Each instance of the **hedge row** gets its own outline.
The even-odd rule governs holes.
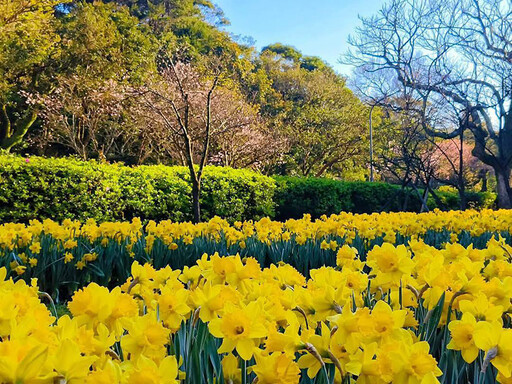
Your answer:
[[[187,169],[183,167],[147,166],[132,168],[119,165],[111,165],[101,164],[94,161],[84,162],[70,159],[22,158],[11,156],[0,156],[0,222],[26,222],[31,219],[51,218],[58,221],[66,218],[83,220],[93,218],[99,221],[129,219],[136,217],[144,219],[184,221],[191,221],[192,213],[190,200],[191,190]],[[275,187],[274,180],[251,171],[217,167],[207,167],[203,176],[202,209],[203,218],[207,219],[217,215],[235,220],[255,219],[274,215],[274,206],[273,199]]]
[[[417,212],[421,210],[421,201],[416,192],[410,189],[402,190],[400,186],[386,183],[348,182],[326,179],[312,178],[276,177],[277,187],[274,199],[276,203],[276,219],[281,220],[292,218],[299,218],[307,213],[316,219],[322,215],[336,214],[342,211],[357,213],[368,213],[386,211],[400,211],[405,210]],[[444,210],[457,210],[460,206],[460,198],[457,192],[436,192],[441,204],[440,204],[430,195],[427,204],[430,209],[438,208]],[[466,194],[468,208],[492,208],[496,200],[496,194],[489,192],[484,193],[468,192]]]
[[[192,217],[190,198],[191,188],[187,169],[183,167],[151,166],[131,167],[103,164],[94,161],[84,162],[72,159],[25,158],[3,155],[0,159],[0,222],[26,222],[32,219],[50,218],[59,221],[67,218],[85,220],[91,217],[99,221],[114,220],[128,220],[134,217],[157,220],[190,221]],[[270,178],[251,171],[217,167],[207,167],[204,173],[202,199],[202,218],[206,220],[215,216],[222,216],[230,221],[256,219],[267,216],[281,220],[301,217],[307,213],[314,217],[347,211],[358,213],[403,210],[405,200],[409,211],[420,211],[421,204],[415,192],[401,190],[398,186],[382,183],[347,182],[325,179],[281,177]],[[459,205],[458,195],[453,192],[438,192],[442,206],[429,199],[429,208],[457,209]],[[476,208],[490,207],[494,204],[495,194],[468,193],[469,206]]]

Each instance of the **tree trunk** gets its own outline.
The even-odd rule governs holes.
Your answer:
[[[429,194],[429,189],[428,182],[425,188],[424,193],[424,194],[422,198],[422,203],[421,212],[428,212],[429,210],[427,203]]]
[[[429,190],[432,197],[436,203],[439,209],[444,210],[448,209],[447,208],[445,204],[443,203],[439,197],[431,187],[429,187],[428,190]]]
[[[417,186],[416,187],[415,182],[411,183],[411,184],[419,199],[421,203],[420,213],[427,212],[429,211],[428,206],[426,202],[428,201],[428,188],[425,188],[423,196]]]
[[[11,126],[11,123],[7,114],[6,107],[4,104],[2,108],[4,120],[1,125],[2,125],[0,132],[0,148],[8,152],[9,152],[12,147],[18,144],[22,141],[28,130],[33,124],[37,118],[37,112],[28,112],[24,117],[19,119],[14,125],[14,127]]]
[[[510,176],[510,169],[494,168],[495,173],[497,182],[498,208],[508,209],[512,208],[511,199]]]
[[[467,200],[465,192],[465,188],[463,184],[462,186],[460,186],[458,190],[459,194],[460,202],[460,210],[464,211],[467,207]]]
[[[201,184],[201,180],[194,180],[193,178],[192,183],[192,193],[193,215],[193,220],[196,224],[200,222],[201,221],[200,202]]]
[[[401,190],[403,193],[404,198],[402,207],[402,211],[407,211],[409,200],[411,192],[408,191],[406,187],[410,183],[410,179],[408,177],[402,181]]]
[[[480,179],[481,177],[482,184],[480,192],[487,192],[488,190],[488,182],[487,173],[489,173],[485,170],[481,170],[483,171],[480,171]]]

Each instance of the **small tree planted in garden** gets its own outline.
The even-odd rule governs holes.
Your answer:
[[[257,124],[257,113],[238,92],[230,90],[226,86],[229,82],[218,59],[212,59],[206,66],[205,73],[201,73],[188,63],[167,59],[163,65],[160,76],[137,91],[142,101],[144,117],[148,120],[148,128],[160,144],[163,150],[174,158],[178,158],[189,169],[192,188],[193,220],[198,223],[201,219],[200,203],[201,185],[204,168],[207,163],[212,140],[219,137],[233,134],[245,127]]]

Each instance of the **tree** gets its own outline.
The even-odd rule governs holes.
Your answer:
[[[458,139],[445,139],[436,143],[437,150],[439,153],[439,164],[436,176],[441,183],[458,188],[460,181],[459,172],[462,168],[462,175],[465,185],[474,189],[481,182],[481,188],[484,192],[487,187],[487,183],[486,179],[488,174],[492,173],[492,168],[484,164],[474,156],[467,150],[461,150],[461,146]],[[474,144],[467,141],[462,143],[464,147],[469,148]],[[462,167],[460,167],[460,157],[462,153]]]
[[[409,173],[415,175],[416,182],[429,179],[433,185],[420,184],[414,187],[422,187],[435,195],[433,187],[440,184],[453,186],[458,190],[460,198],[460,209],[466,209],[466,185],[474,186],[477,176],[473,174],[475,170],[484,172],[483,164],[467,150],[472,144],[464,138],[465,129],[459,130],[459,137],[450,139],[441,139],[432,134],[432,127],[442,131],[455,130],[463,124],[457,110],[449,100],[442,98],[432,99],[426,104],[422,96],[410,88],[402,85],[394,76],[394,71],[382,69],[374,72],[365,65],[354,71],[351,86],[366,104],[377,106],[387,116],[383,121],[392,128],[385,135],[392,139],[383,147],[384,151],[380,155],[385,161],[379,165],[384,167],[387,173],[394,175],[391,180],[403,184],[410,179]],[[407,171],[400,176],[400,170]],[[392,158],[394,154],[398,155],[396,159]],[[411,164],[402,164],[408,160]],[[468,169],[470,163],[472,168]]]
[[[417,108],[418,101],[403,89],[401,93],[394,91],[394,96],[382,97],[374,101],[376,106],[382,114],[383,125],[387,126],[385,132],[385,144],[377,147],[375,164],[383,180],[401,184],[401,192],[411,187],[422,203],[421,211],[428,210],[427,201],[430,193],[437,199],[433,185],[436,180],[436,172],[440,155],[436,148],[435,143],[429,140],[422,123],[422,117]],[[407,210],[409,194],[405,194],[406,198],[403,202],[402,210]],[[419,189],[423,188],[423,192]]]
[[[153,14],[158,14],[168,16],[175,19],[179,17],[192,17],[205,18],[209,17],[213,24],[223,24],[227,23],[222,10],[209,0],[107,0],[104,2],[112,2],[129,7],[134,14],[141,18],[145,18],[152,17]],[[89,0],[90,3],[96,0]]]
[[[280,43],[275,43],[262,48],[261,54],[267,53],[271,56],[276,57],[279,59],[289,60],[291,64],[295,64],[300,62],[302,58],[302,53],[295,48],[291,46]]]
[[[398,81],[421,98],[425,110],[443,100],[454,106],[455,119],[460,123],[451,130],[436,129],[425,117],[422,123],[432,136],[448,139],[462,136],[465,130],[470,134],[473,145],[472,154],[484,163],[493,168],[497,183],[498,205],[502,208],[512,208],[512,192],[510,186],[510,179],[512,163],[512,66],[512,4],[507,0],[471,0],[427,1],[393,0],[380,11],[377,16],[362,19],[362,25],[350,40],[352,48],[346,60],[358,67],[364,67],[371,71],[393,71]]]
[[[61,2],[56,0],[2,0],[0,6],[0,68],[0,149],[8,151],[13,147],[20,143],[37,118],[38,112],[36,108],[30,108],[26,103],[25,93],[40,92],[47,87],[46,78],[45,63],[57,48],[58,38],[55,29],[54,7]]]
[[[229,81],[218,59],[214,58],[210,61],[207,73],[201,74],[190,64],[169,59],[162,66],[160,75],[137,92],[144,106],[147,120],[151,125],[152,134],[161,145],[161,149],[188,167],[192,188],[193,220],[198,223],[201,219],[200,199],[202,178],[205,166],[209,159],[212,142],[218,141],[220,136],[227,135],[232,140],[239,130],[251,127],[257,124],[255,111],[240,95],[226,87]]]
[[[120,82],[143,83],[148,73],[156,71],[156,52],[158,48],[158,43],[147,26],[140,23],[138,19],[130,15],[129,10],[125,7],[114,4],[105,4],[101,2],[95,2],[91,4],[79,3],[59,19],[59,35],[62,47],[59,56],[54,57],[51,63],[51,69],[56,79],[61,76],[82,76],[86,81],[107,80],[113,79]]]
[[[138,135],[138,129],[130,118],[130,105],[129,94],[121,84],[113,80],[100,81],[93,85],[89,82],[84,84],[80,76],[69,76],[60,79],[57,88],[50,94],[35,102],[41,106],[44,123],[44,134],[43,138],[48,145],[60,145],[78,155],[84,160],[94,157],[99,158],[112,158],[118,155],[116,145],[124,147]]]
[[[288,146],[288,142],[286,138],[268,128],[265,123],[259,116],[255,114],[252,123],[247,125],[242,126],[235,130],[230,130],[217,135],[212,138],[209,163],[221,166],[226,166],[236,168],[252,168],[268,174],[276,162],[282,160],[282,153],[287,151]],[[246,101],[238,101],[244,104]]]
[[[77,154],[84,159],[102,157],[109,159],[116,159],[132,152],[143,127],[138,125],[132,110],[135,106],[127,90],[130,87],[142,84],[149,75],[156,72],[155,53],[156,43],[145,27],[140,25],[138,19],[130,15],[128,9],[115,4],[105,4],[97,2],[92,4],[79,4],[73,7],[59,19],[58,31],[61,38],[61,48],[58,56],[52,58],[47,64],[52,75],[52,92],[33,94],[30,99],[31,104],[39,108],[44,118],[43,128],[34,139],[47,151],[56,149],[60,152]]]
[[[368,110],[348,88],[345,80],[325,64],[321,65],[310,57],[305,58],[293,48],[280,45],[274,45],[266,48],[261,55],[262,65],[272,82],[273,92],[261,108],[262,114],[274,128],[286,137],[289,144],[287,171],[305,176],[321,177],[329,173],[339,177],[345,168],[352,168],[354,160],[367,153],[368,123]]]

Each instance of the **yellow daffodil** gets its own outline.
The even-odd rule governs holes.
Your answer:
[[[447,348],[461,351],[463,359],[468,363],[472,363],[477,357],[480,349],[475,344],[474,335],[477,322],[473,314],[467,312],[462,315],[461,320],[452,320],[448,326],[451,333],[451,340],[447,346]]]
[[[228,303],[223,315],[219,318],[211,320],[209,324],[209,329],[213,336],[224,339],[219,349],[219,353],[227,353],[236,350],[242,359],[249,360],[253,355],[256,349],[261,344],[261,339],[267,335],[267,329],[265,324],[262,320],[263,315],[261,306],[257,302],[253,302],[245,306],[237,307]]]
[[[271,354],[265,355],[260,352],[255,355],[256,364],[252,368],[258,379],[258,383],[263,384],[298,384],[300,377],[300,370],[295,361],[287,354],[275,352]]]

